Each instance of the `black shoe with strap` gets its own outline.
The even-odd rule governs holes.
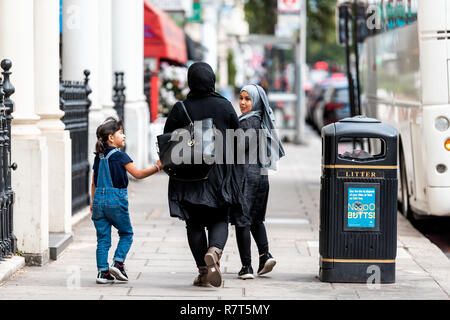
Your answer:
[[[267,274],[265,273],[271,272],[276,263],[276,261],[273,257],[269,252],[267,252],[259,257],[259,266],[257,274],[260,275]]]
[[[102,284],[113,283],[115,282],[115,278],[111,275],[109,271],[99,271],[97,277],[96,281],[98,284]]]
[[[112,265],[109,269],[110,273],[115,276],[117,280],[126,281],[128,281],[128,277],[125,271],[125,266],[123,263],[116,261],[114,261],[114,263]]]

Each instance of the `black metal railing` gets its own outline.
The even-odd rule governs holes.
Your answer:
[[[124,72],[114,72],[115,78],[115,82],[113,87],[114,93],[113,97],[114,107],[118,115],[119,119],[121,119],[124,125],[124,106],[126,98],[124,92],[126,88],[124,84]]]
[[[15,90],[10,81],[10,69],[12,65],[11,60],[3,59],[0,64],[2,70],[3,80],[0,76],[0,168],[0,256],[0,260],[16,253],[17,247],[17,240],[13,233],[13,213],[14,193],[11,186],[11,169],[16,170],[17,166],[16,163],[11,164],[11,126],[12,114],[14,105],[10,97]]]
[[[60,73],[60,109],[66,113],[61,120],[65,125],[65,129],[70,131],[70,135],[72,142],[72,214],[89,205],[90,201],[89,188],[89,173],[90,167],[88,159],[89,111],[91,103],[88,97],[92,91],[88,84],[90,71],[85,69],[84,73],[85,77],[84,81],[63,81]]]

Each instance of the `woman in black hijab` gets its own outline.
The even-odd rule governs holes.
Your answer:
[[[219,261],[228,236],[229,208],[236,197],[231,182],[232,164],[221,164],[215,163],[207,180],[190,182],[180,181],[170,178],[168,191],[170,215],[186,222],[188,242],[199,271],[199,275],[194,281],[194,285],[201,286],[220,286],[222,282],[219,266]],[[215,76],[211,67],[207,63],[200,62],[192,64],[188,70],[188,84],[190,91],[184,103],[188,113],[193,121],[201,120],[212,117],[216,128],[221,131],[224,138],[226,129],[239,129],[239,121],[236,113],[231,103],[215,91]],[[180,102],[176,102],[169,114],[164,129],[164,133],[170,132],[189,124]],[[206,227],[208,231],[208,238],[205,232]]]

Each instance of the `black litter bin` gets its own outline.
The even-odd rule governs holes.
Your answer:
[[[395,269],[397,221],[397,163],[398,135],[395,129],[375,119],[357,115],[326,126],[322,130],[322,168],[320,202],[320,233],[319,237],[320,267],[320,280],[325,282],[388,283],[395,283]]]

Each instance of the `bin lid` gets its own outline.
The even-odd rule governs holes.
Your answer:
[[[367,117],[363,115],[353,117],[349,117],[328,125],[322,128],[323,153],[322,163],[326,165],[385,165],[392,166],[397,164],[397,155],[398,133],[394,127],[383,123],[377,119]],[[342,146],[344,146],[348,139],[378,139],[384,143],[380,146],[384,147],[384,152],[369,158],[362,157],[347,157],[340,155]],[[342,145],[339,144],[342,140]]]
[[[344,118],[338,122],[345,122],[362,123],[360,122],[369,123],[380,123],[382,122],[377,119],[371,118],[369,118],[363,115],[359,115],[357,116]]]

